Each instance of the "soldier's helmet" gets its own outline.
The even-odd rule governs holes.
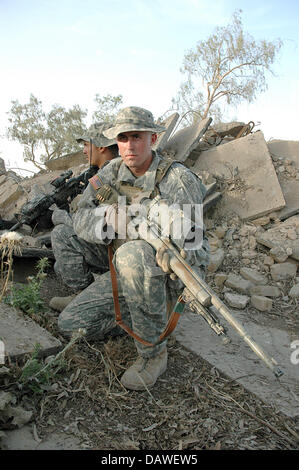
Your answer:
[[[89,143],[92,139],[92,143],[97,147],[108,147],[114,145],[116,145],[116,140],[114,139],[107,138],[102,132],[111,127],[111,124],[102,122],[98,122],[91,125],[84,135],[80,136],[75,140],[79,143],[84,141]]]
[[[135,131],[149,131],[153,133],[159,133],[164,131],[167,129],[165,127],[155,124],[153,114],[149,111],[143,108],[131,106],[132,107],[127,107],[121,110],[118,114],[115,121],[114,126],[104,131],[105,136],[110,139],[115,138],[121,133]]]

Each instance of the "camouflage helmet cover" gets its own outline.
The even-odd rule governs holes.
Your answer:
[[[139,131],[149,131],[153,133],[159,133],[164,131],[167,129],[165,127],[155,124],[153,114],[149,111],[143,108],[137,107],[131,106],[133,107],[127,107],[123,109],[118,113],[114,126],[104,131],[104,135],[108,138],[116,138],[119,134],[124,132]]]
[[[102,122],[98,122],[91,125],[85,134],[77,138],[76,140],[78,143],[84,141],[89,143],[92,138],[92,143],[97,147],[108,147],[116,144],[116,140],[114,139],[108,139],[108,138],[104,136],[103,131],[111,127],[111,124]]]

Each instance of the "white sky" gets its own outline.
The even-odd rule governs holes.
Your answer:
[[[268,76],[268,92],[259,95],[256,103],[229,110],[231,120],[262,122],[259,127],[264,133],[266,140],[272,138],[292,140],[299,140],[297,127],[299,102],[299,2],[295,0],[245,0],[42,0],[0,0],[0,104],[0,135],[4,136],[8,123],[6,114],[15,98],[22,104],[28,103],[31,93],[41,100],[47,112],[55,102],[69,108],[76,104],[89,111],[89,126],[96,93],[118,95],[123,95],[123,106],[141,106],[151,110],[156,118],[168,110],[185,76],[180,73],[183,57],[198,41],[207,39],[216,26],[223,26],[229,22],[234,11],[241,8],[244,29],[258,40],[263,38],[271,42],[280,37],[285,43],[274,66],[276,77]],[[21,146],[2,137],[0,141],[0,155],[9,167],[33,168],[23,162]]]

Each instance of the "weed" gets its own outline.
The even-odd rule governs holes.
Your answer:
[[[47,275],[44,270],[49,266],[49,262],[47,258],[43,258],[38,261],[36,266],[37,270],[37,274],[34,276],[29,276],[27,279],[28,283],[26,285],[19,287],[12,286],[10,293],[6,298],[5,301],[14,307],[19,308],[30,316],[34,319],[39,319],[41,313],[45,312],[46,308],[44,301],[41,296],[40,292],[42,284]]]

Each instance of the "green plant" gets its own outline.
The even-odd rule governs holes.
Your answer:
[[[81,338],[86,334],[85,329],[79,329],[78,331],[74,332],[70,340],[64,348],[55,356],[47,362],[47,365],[37,358],[40,350],[40,345],[36,344],[31,357],[24,366],[18,381],[21,388],[26,386],[35,393],[43,393],[46,389],[47,391],[53,380],[57,375],[65,370],[67,366],[67,363],[64,358],[65,353]]]
[[[44,270],[49,266],[49,262],[47,258],[43,258],[38,261],[36,266],[37,270],[37,274],[34,276],[30,276],[27,278],[28,282],[26,285],[19,287],[12,286],[10,293],[5,300],[8,303],[14,307],[19,308],[30,316],[34,318],[35,317],[39,317],[41,313],[45,311],[46,307],[40,293],[41,287],[44,280],[47,275]]]
[[[38,357],[41,346],[37,343],[31,356],[24,366],[18,381],[20,387],[23,388],[26,384],[30,390],[35,393],[40,394],[47,390],[51,384],[53,380],[58,374],[66,368],[66,362],[60,357],[57,358],[57,356],[53,359],[49,365],[45,365]]]

